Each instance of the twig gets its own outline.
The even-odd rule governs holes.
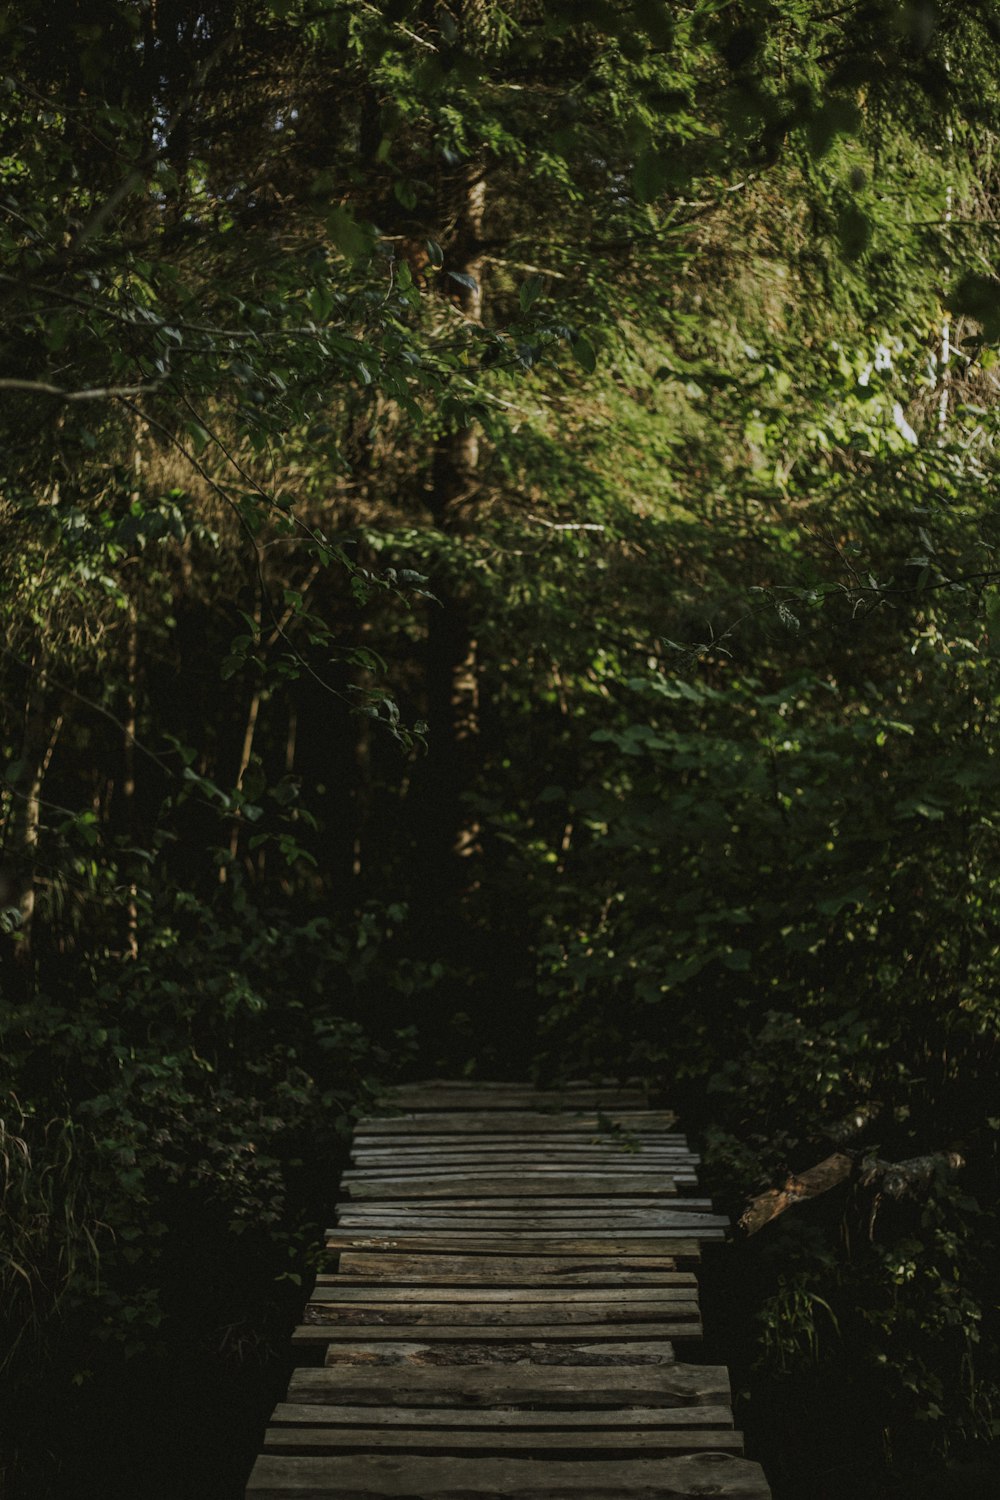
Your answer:
[[[155,393],[159,389],[158,385],[146,385],[117,387],[113,386],[68,390],[46,382],[14,378],[0,378],[0,391],[10,391],[49,396],[68,402],[77,402],[121,398]]]
[[[605,524],[591,523],[555,523],[529,513],[526,519],[554,531],[585,531],[606,532]]]

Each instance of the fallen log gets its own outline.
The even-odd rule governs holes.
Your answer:
[[[956,1152],[939,1152],[898,1162],[890,1162],[874,1157],[861,1158],[856,1154],[835,1152],[813,1167],[801,1173],[789,1175],[781,1187],[773,1187],[751,1198],[737,1225],[747,1236],[756,1233],[796,1203],[821,1195],[851,1177],[855,1172],[861,1185],[874,1189],[878,1194],[898,1198],[928,1188],[938,1170],[955,1171],[964,1166],[964,1157]]]

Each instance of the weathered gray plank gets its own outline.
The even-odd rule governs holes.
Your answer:
[[[281,1403],[273,1410],[271,1426],[365,1426],[376,1420],[380,1427],[399,1427],[467,1430],[474,1432],[499,1430],[526,1431],[541,1429],[572,1431],[581,1427],[602,1431],[695,1427],[729,1429],[733,1426],[732,1410],[726,1404],[647,1407],[629,1406],[611,1409],[563,1410],[531,1410],[507,1406],[471,1410],[464,1405],[449,1408],[431,1407],[386,1407],[374,1415],[369,1406]]]
[[[605,1139],[568,1135],[536,1137],[517,1137],[505,1134],[497,1138],[453,1138],[434,1142],[418,1136],[352,1142],[351,1151],[375,1164],[401,1157],[425,1157],[439,1162],[451,1159],[488,1161],[519,1158],[522,1149],[538,1159],[541,1165],[564,1158],[629,1163],[638,1163],[644,1160],[687,1161],[697,1158],[697,1154],[688,1144],[656,1141],[644,1135]]]
[[[475,1166],[477,1170],[527,1162],[534,1166],[558,1169],[634,1167],[649,1170],[695,1170],[700,1164],[700,1155],[687,1149],[661,1147],[651,1144],[642,1137],[630,1138],[627,1143],[603,1145],[587,1138],[578,1142],[573,1137],[564,1136],[548,1143],[507,1137],[481,1145],[476,1139],[448,1144],[401,1138],[381,1142],[377,1149],[356,1142],[351,1150],[351,1168],[379,1170],[399,1166],[411,1167],[430,1165],[436,1167]]]
[[[438,1090],[459,1092],[484,1091],[500,1094],[519,1093],[534,1093],[548,1090],[564,1094],[591,1091],[639,1091],[645,1097],[648,1091],[642,1080],[634,1078],[607,1077],[551,1081],[543,1084],[527,1078],[511,1079],[460,1078],[438,1077],[406,1080],[387,1086],[385,1092],[407,1089],[431,1092]]]
[[[679,1196],[693,1187],[698,1160],[667,1110],[650,1108],[636,1089],[533,1090],[523,1085],[431,1082],[401,1086],[380,1102],[395,1111],[359,1122],[336,1227],[328,1231],[327,1248],[339,1254],[339,1273],[320,1277],[294,1342],[322,1353],[325,1367],[299,1370],[275,1415],[247,1493],[249,1499],[398,1500],[514,1500],[673,1500],[704,1495],[769,1497],[760,1469],[737,1458],[726,1371],[675,1365],[673,1343],[700,1334],[694,1277],[676,1267],[697,1260],[699,1241],[721,1239],[728,1224],[706,1199]]]
[[[648,1354],[641,1364],[626,1345],[600,1345],[596,1355],[584,1348],[565,1352],[574,1362],[548,1363],[541,1357],[529,1363],[474,1362],[441,1347],[412,1345],[410,1358],[375,1364],[381,1346],[374,1347],[373,1363],[347,1362],[321,1368],[304,1368],[294,1371],[286,1397],[292,1404],[337,1403],[394,1408],[434,1408],[462,1406],[470,1411],[499,1407],[556,1410],[614,1410],[631,1405],[660,1408],[730,1405],[729,1377],[724,1367],[672,1364],[672,1354],[662,1355],[654,1364]],[[654,1346],[640,1345],[642,1352]]]
[[[402,1154],[395,1162],[361,1163],[352,1166],[345,1175],[345,1181],[417,1178],[450,1178],[473,1177],[487,1179],[529,1175],[540,1182],[567,1177],[604,1177],[618,1181],[636,1178],[682,1179],[694,1182],[698,1169],[681,1161],[615,1157],[550,1159],[540,1162],[509,1157],[456,1162],[449,1161],[439,1162],[426,1158],[412,1161]]]
[[[510,1198],[581,1197],[599,1200],[610,1198],[675,1198],[678,1190],[674,1179],[663,1175],[629,1176],[566,1174],[536,1179],[523,1170],[521,1175],[500,1176],[470,1175],[372,1177],[361,1174],[344,1174],[342,1181],[352,1201],[380,1201],[394,1198],[432,1200],[455,1198]]]
[[[497,1337],[494,1330],[486,1330],[486,1337],[459,1341],[434,1339],[425,1331],[401,1330],[407,1336],[396,1338],[372,1337],[370,1330],[357,1330],[357,1337],[330,1340],[324,1330],[304,1324],[297,1345],[322,1352],[324,1366],[357,1370],[384,1366],[400,1367],[404,1372],[459,1367],[579,1367],[607,1369],[673,1366],[676,1357],[672,1342],[658,1338],[633,1340],[619,1336],[620,1331],[599,1330],[605,1336],[598,1340],[588,1337],[550,1341],[534,1337],[521,1340]]]
[[[476,1176],[491,1175],[500,1178],[522,1170],[540,1176],[550,1173],[578,1173],[583,1176],[607,1176],[622,1172],[633,1172],[643,1176],[654,1173],[668,1177],[676,1172],[694,1172],[695,1163],[681,1154],[659,1157],[643,1152],[569,1152],[530,1157],[513,1151],[495,1152],[443,1152],[438,1158],[426,1151],[414,1151],[369,1158],[348,1169],[351,1176],[411,1173],[434,1177],[472,1173]]]
[[[758,1464],[719,1452],[671,1458],[609,1462],[598,1460],[548,1462],[516,1458],[439,1458],[404,1456],[298,1457],[263,1455],[258,1459],[245,1492],[254,1500],[280,1500],[290,1495],[302,1500],[373,1500],[377,1497],[435,1500],[489,1500],[493,1497],[513,1497],[517,1500],[663,1500],[682,1500],[705,1495],[740,1497],[744,1500],[767,1500],[769,1492]]]
[[[392,1149],[374,1151],[357,1143],[351,1153],[353,1168],[373,1168],[427,1164],[438,1165],[478,1165],[485,1167],[530,1161],[532,1165],[563,1168],[581,1165],[646,1167],[651,1170],[695,1169],[701,1160],[695,1152],[651,1146],[640,1138],[633,1139],[634,1150],[618,1144],[603,1146],[589,1140],[575,1148],[569,1144],[574,1138],[563,1136],[556,1147],[510,1137],[488,1143],[480,1153],[477,1142],[447,1145],[403,1138],[387,1143]]]
[[[501,1429],[441,1430],[424,1427],[404,1429],[376,1425],[348,1428],[321,1425],[313,1426],[270,1426],[264,1434],[264,1453],[321,1454],[328,1452],[382,1453],[401,1452],[416,1455],[456,1455],[471,1452],[482,1458],[507,1455],[528,1456],[540,1459],[586,1456],[636,1458],[705,1451],[743,1453],[742,1432],[694,1427],[650,1427],[640,1431],[598,1430],[556,1431],[549,1430],[511,1431]]]
[[[497,1280],[517,1279],[519,1283],[523,1277],[558,1278],[605,1278],[659,1274],[693,1276],[691,1272],[677,1273],[677,1258],[675,1254],[613,1256],[600,1254],[593,1256],[566,1255],[440,1254],[397,1254],[346,1250],[338,1257],[339,1271],[348,1275],[409,1278],[426,1273],[435,1276]],[[699,1248],[696,1241],[686,1241],[687,1258],[697,1261]]]
[[[377,1131],[368,1126],[358,1130],[352,1140],[352,1149],[369,1154],[397,1148],[432,1154],[470,1150],[481,1145],[491,1154],[520,1147],[551,1155],[566,1149],[584,1152],[606,1152],[633,1158],[645,1150],[683,1156],[691,1153],[692,1148],[686,1138],[626,1124],[623,1117],[616,1117],[615,1127],[602,1130],[596,1126],[594,1116],[544,1116],[562,1124],[561,1128],[517,1128],[517,1116],[497,1116],[501,1126],[494,1129],[485,1116],[477,1116],[479,1127],[456,1122],[454,1130],[444,1130],[439,1127],[422,1128],[413,1117],[386,1117]]]
[[[529,1274],[519,1270],[505,1271],[493,1269],[478,1272],[463,1268],[448,1274],[430,1274],[412,1267],[394,1272],[380,1271],[376,1265],[369,1274],[353,1275],[348,1271],[318,1274],[315,1284],[374,1289],[395,1285],[415,1292],[425,1286],[434,1297],[438,1289],[452,1288],[474,1292],[478,1288],[489,1291],[550,1290],[620,1289],[693,1288],[697,1279],[690,1271],[596,1271],[538,1274]],[[412,1261],[427,1260],[431,1257],[412,1257]],[[370,1257],[373,1262],[391,1257]]]
[[[419,1326],[421,1339],[458,1342],[469,1341],[513,1341],[518,1342],[571,1340],[592,1342],[612,1338],[634,1341],[646,1338],[665,1340],[700,1337],[700,1323],[695,1319],[656,1319],[615,1322],[592,1319],[588,1322],[573,1321],[563,1315],[558,1322],[534,1322],[526,1318],[519,1323],[494,1323],[485,1318],[478,1323],[463,1323],[456,1320],[447,1323],[421,1322]],[[304,1323],[295,1329],[294,1340],[300,1343],[353,1339],[403,1341],[413,1337],[414,1325],[401,1318],[393,1322]]]
[[[612,1157],[576,1159],[547,1159],[543,1162],[532,1162],[516,1156],[488,1159],[439,1162],[427,1157],[414,1161],[402,1155],[394,1161],[362,1164],[351,1168],[344,1174],[344,1180],[417,1177],[440,1178],[471,1176],[482,1178],[506,1177],[525,1174],[528,1167],[532,1177],[542,1181],[566,1176],[607,1177],[619,1180],[623,1177],[656,1177],[661,1178],[696,1177],[695,1167],[676,1162]]]
[[[620,1198],[596,1196],[583,1201],[576,1195],[563,1195],[550,1191],[538,1199],[526,1199],[520,1196],[470,1197],[456,1195],[428,1202],[421,1198],[410,1198],[404,1193],[398,1198],[359,1202],[347,1200],[335,1206],[338,1215],[342,1213],[388,1216],[401,1212],[416,1214],[477,1214],[490,1223],[515,1216],[537,1222],[547,1217],[580,1217],[596,1222],[605,1216],[615,1221],[637,1214],[709,1214],[713,1206],[711,1199],[680,1197],[665,1202],[651,1201],[648,1195],[626,1195]]]
[[[639,1302],[655,1303],[692,1301],[694,1294],[694,1277],[688,1277],[683,1285],[659,1287],[634,1286],[600,1287],[473,1287],[450,1284],[436,1287],[426,1282],[404,1287],[368,1283],[352,1285],[342,1276],[319,1276],[310,1300],[351,1304],[438,1303],[442,1305],[495,1303],[503,1305],[605,1303],[620,1305]]]
[[[569,1336],[575,1326],[583,1324],[590,1326],[653,1323],[663,1330],[663,1337],[675,1336],[678,1325],[696,1321],[699,1315],[697,1303],[692,1300],[677,1302],[587,1302],[582,1304],[562,1303],[455,1303],[449,1302],[371,1303],[332,1302],[322,1299],[310,1301],[304,1320],[330,1331],[343,1327],[417,1326],[430,1328],[443,1325],[456,1328],[463,1326],[495,1329],[499,1336],[509,1327],[527,1328],[534,1325],[551,1325],[556,1319]]]
[[[636,1141],[664,1147],[688,1148],[688,1138],[682,1133],[664,1126],[635,1120],[628,1110],[598,1117],[597,1112],[505,1115],[505,1113],[474,1112],[481,1128],[474,1134],[477,1143],[509,1145],[514,1139],[550,1147],[558,1143],[595,1144],[624,1147]],[[373,1121],[359,1122],[354,1133],[357,1144],[372,1148],[385,1149],[398,1139],[441,1144],[452,1148],[469,1143],[469,1134],[462,1127],[467,1116],[420,1114],[410,1114],[374,1116],[375,1130],[371,1128]],[[552,1123],[574,1122],[576,1129],[552,1131]]]
[[[501,1134],[513,1131],[520,1133],[598,1133],[612,1130],[669,1134],[677,1118],[671,1112],[642,1109],[614,1109],[607,1112],[581,1111],[577,1113],[567,1110],[548,1113],[523,1111],[510,1112],[494,1109],[475,1109],[463,1111],[439,1112],[425,1111],[366,1117],[358,1120],[357,1133],[360,1137],[376,1135],[407,1135],[418,1129],[425,1134]]]
[[[677,1259],[698,1259],[698,1239],[722,1239],[722,1231],[701,1231],[697,1237],[683,1231],[593,1232],[589,1234],[561,1231],[520,1234],[506,1230],[492,1234],[454,1230],[409,1231],[373,1231],[369,1233],[335,1230],[327,1231],[326,1248],[334,1251],[372,1250],[416,1254],[424,1252],[470,1254],[544,1256],[656,1256],[669,1255]]]
[[[622,1237],[629,1231],[670,1231],[701,1237],[714,1230],[720,1237],[729,1224],[727,1219],[707,1212],[621,1207],[600,1213],[578,1208],[532,1208],[521,1211],[499,1208],[484,1212],[482,1205],[467,1209],[392,1204],[387,1206],[338,1204],[336,1232],[360,1229],[382,1233],[434,1230],[465,1231],[482,1235],[484,1229],[492,1228],[497,1233],[615,1233]]]
[[[585,1088],[569,1090],[532,1090],[530,1086],[503,1088],[473,1084],[459,1088],[451,1087],[400,1086],[386,1091],[377,1101],[380,1108],[411,1111],[467,1111],[471,1108],[524,1110],[565,1109],[596,1109],[647,1108],[648,1096],[641,1089]]]

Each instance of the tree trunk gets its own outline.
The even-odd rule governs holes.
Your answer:
[[[451,926],[455,901],[469,882],[470,872],[464,861],[479,851],[479,830],[462,801],[471,779],[474,741],[478,731],[478,671],[476,643],[472,636],[465,590],[460,581],[435,577],[432,587],[441,604],[430,608],[426,646],[426,684],[429,749],[420,783],[422,790],[418,835],[420,844],[421,894],[434,914],[433,925]],[[471,422],[441,437],[436,444],[430,471],[430,508],[436,528],[457,537],[469,528],[478,491],[479,433]],[[456,283],[458,303],[467,319],[478,324],[482,317],[483,219],[487,186],[481,165],[466,170],[457,214],[454,244],[445,266],[470,280]]]
[[[19,870],[21,929],[22,934],[18,949],[18,958],[26,963],[33,956],[32,922],[36,912],[37,858],[41,827],[42,791],[62,725],[62,715],[50,720],[48,712],[48,691],[47,670],[43,659],[36,659],[28,685],[21,759],[31,774],[15,824],[14,857]]]

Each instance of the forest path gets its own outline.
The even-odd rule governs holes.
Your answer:
[[[770,1491],[759,1466],[744,1459],[741,1433],[734,1432],[726,1370],[688,1362],[701,1331],[695,1273],[701,1241],[722,1238],[726,1224],[696,1192],[696,1160],[668,1112],[649,1109],[637,1090],[574,1085],[552,1094],[525,1085],[430,1082],[396,1089],[385,1104],[395,1112],[359,1121],[328,1250],[337,1254],[337,1272],[320,1276],[294,1341],[304,1360],[270,1423],[246,1492],[248,1500],[377,1500],[476,1500],[502,1496],[536,1500],[676,1500],[704,1495],[766,1500]]]

